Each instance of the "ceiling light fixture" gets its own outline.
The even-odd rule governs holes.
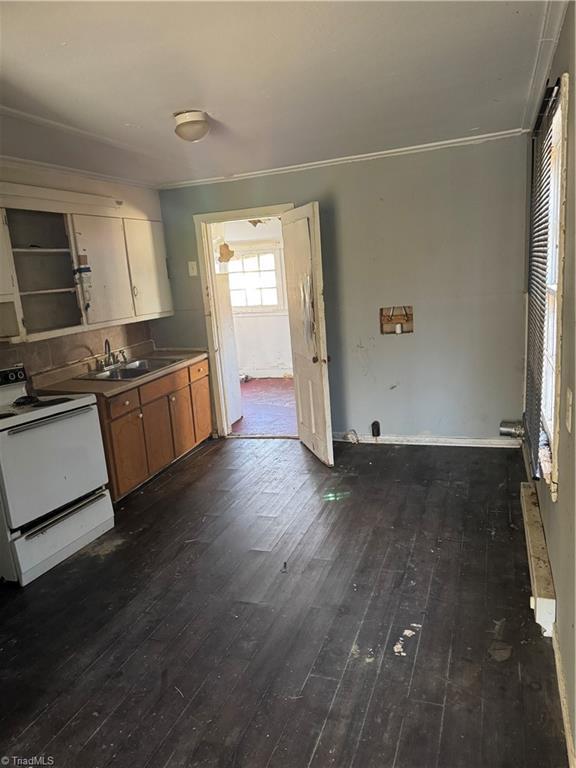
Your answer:
[[[174,113],[174,117],[176,122],[175,133],[181,138],[186,141],[194,142],[199,141],[206,136],[210,129],[207,113],[202,111],[188,110]]]

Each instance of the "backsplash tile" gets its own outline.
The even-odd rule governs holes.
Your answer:
[[[29,375],[33,375],[99,355],[103,353],[105,338],[109,339],[113,350],[127,347],[151,340],[149,323],[145,321],[126,325],[114,326],[99,330],[92,330],[35,342],[25,342],[18,344],[0,343],[0,369],[9,367],[18,363],[23,363]]]

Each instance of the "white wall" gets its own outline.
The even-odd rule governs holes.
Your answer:
[[[246,374],[254,378],[269,377],[281,377],[285,375],[292,375],[292,363],[288,312],[284,311],[262,309],[258,312],[246,313],[234,308],[234,322],[238,360],[241,375]],[[247,221],[236,221],[226,222],[221,233],[227,243],[234,249],[235,242],[251,242],[256,246],[259,242],[282,241],[282,230],[280,220],[275,217],[255,227]]]
[[[241,375],[246,374],[254,378],[269,377],[281,377],[285,375],[292,375],[292,363],[288,317],[287,313],[281,313],[260,315],[236,314],[234,316],[234,321],[239,368]]]

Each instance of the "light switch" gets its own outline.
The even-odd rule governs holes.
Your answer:
[[[573,408],[573,391],[569,388],[567,388],[566,393],[566,409],[565,418],[566,428],[570,434],[572,430]]]
[[[198,274],[197,262],[195,261],[188,261],[188,273],[190,277],[196,277]]]

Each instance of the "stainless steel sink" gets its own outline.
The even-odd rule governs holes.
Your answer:
[[[91,371],[76,378],[84,380],[126,380],[135,379],[169,366],[181,360],[181,358],[151,358],[149,359],[141,359],[118,364],[110,367],[102,371]]]

